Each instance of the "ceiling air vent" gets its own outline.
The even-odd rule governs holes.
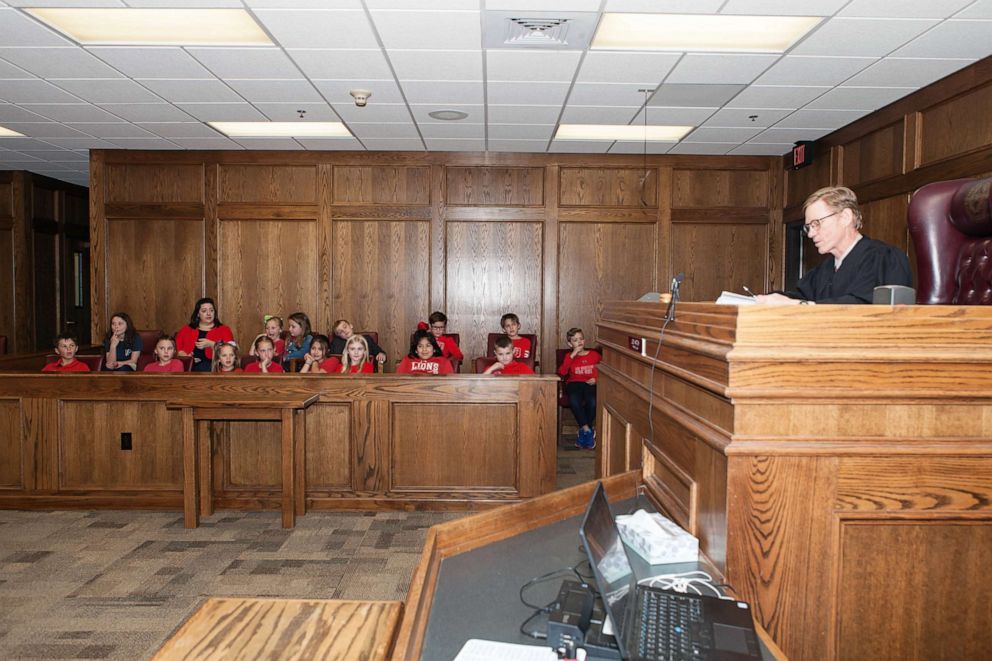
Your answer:
[[[561,18],[510,18],[508,22],[507,36],[504,43],[509,46],[564,46],[568,44],[566,38],[570,20]]]
[[[485,49],[543,49],[582,50],[587,48],[594,32],[598,14],[593,12],[556,12],[555,16],[529,16],[507,11],[484,11],[483,40]]]

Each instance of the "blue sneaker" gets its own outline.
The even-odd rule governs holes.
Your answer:
[[[591,428],[587,435],[587,442],[588,444],[586,449],[595,449],[596,445],[596,434],[595,429]]]
[[[581,428],[578,435],[577,447],[584,449],[591,449],[595,448],[594,432],[590,429],[583,430]]]
[[[586,432],[580,428],[577,435],[577,439],[575,443],[575,447],[581,449],[586,449]]]

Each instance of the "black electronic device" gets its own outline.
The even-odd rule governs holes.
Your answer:
[[[692,661],[739,661],[762,658],[760,646],[754,627],[750,607],[744,602],[708,597],[639,585],[600,482],[597,486],[586,512],[579,534],[587,554],[622,657],[633,661],[651,660]]]
[[[576,647],[583,644],[593,611],[594,595],[588,586],[573,580],[564,580],[562,584],[553,609],[549,615],[547,629],[547,640],[552,649],[566,648],[571,641]]]

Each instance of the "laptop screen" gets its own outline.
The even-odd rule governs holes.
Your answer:
[[[597,486],[587,509],[579,534],[585,548],[605,606],[612,623],[615,636],[622,652],[626,651],[626,633],[623,629],[627,609],[633,607],[636,582],[634,574],[605,495],[601,481]]]

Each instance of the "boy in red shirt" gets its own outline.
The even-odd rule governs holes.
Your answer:
[[[509,336],[504,336],[496,339],[494,350],[496,362],[485,370],[482,374],[511,375],[530,375],[535,373],[529,366],[521,362],[517,362],[514,357],[514,346],[513,342]]]
[[[515,358],[529,358],[531,355],[531,345],[530,340],[519,335],[519,331],[521,327],[519,319],[517,315],[512,313],[506,313],[501,318],[500,325],[505,333],[512,341]]]
[[[593,428],[596,412],[596,383],[598,375],[597,365],[602,358],[598,352],[585,349],[584,334],[580,328],[571,328],[566,335],[567,341],[572,350],[564,359],[558,373],[566,379],[565,390],[569,400],[569,405],[580,427],[576,446],[583,449],[595,449],[595,432]]]
[[[69,333],[62,333],[56,339],[55,351],[59,356],[59,360],[48,364],[43,367],[43,372],[89,372],[90,368],[85,364],[75,358],[78,346],[75,336]]]
[[[443,357],[460,361],[464,359],[464,355],[455,341],[454,338],[446,334],[447,318],[443,312],[435,311],[428,318],[430,330],[441,349]]]

